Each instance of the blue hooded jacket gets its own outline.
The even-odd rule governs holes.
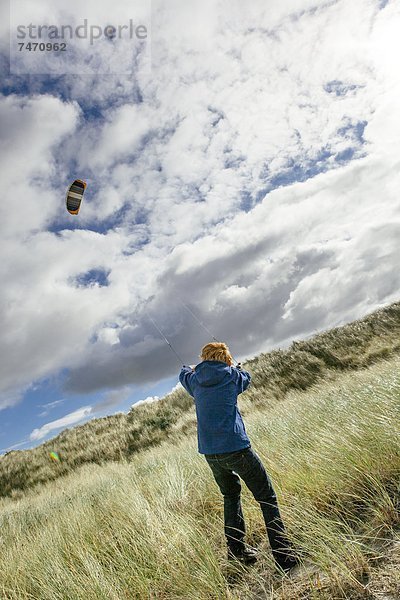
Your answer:
[[[183,365],[179,378],[182,385],[195,400],[197,420],[198,452],[202,454],[215,454],[231,452],[249,447],[251,445],[239,410],[237,406],[237,396],[249,386],[251,377],[247,371],[230,366],[221,361],[202,361],[194,369]]]

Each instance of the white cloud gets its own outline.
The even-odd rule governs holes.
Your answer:
[[[106,166],[109,168],[114,163],[121,159],[125,160],[136,153],[139,145],[143,136],[149,131],[150,125],[146,112],[146,108],[141,105],[132,104],[132,105],[127,104],[112,111],[109,122],[106,122],[101,131],[99,140],[95,142],[93,150],[90,153],[88,147],[84,147],[80,155],[83,162],[89,163],[89,166],[94,169]]]
[[[1,362],[0,369],[3,390],[11,389],[18,381],[21,386],[57,370],[64,365],[79,365],[90,343],[90,339],[102,323],[112,318],[114,312],[132,306],[130,299],[130,284],[116,271],[110,276],[111,284],[105,287],[93,286],[81,288],[73,280],[78,274],[100,266],[110,269],[119,251],[117,235],[105,236],[90,232],[81,231],[67,232],[61,238],[44,232],[30,237],[22,244],[15,240],[4,244],[10,253],[0,268],[3,280],[7,279],[7,286],[2,293],[2,355],[8,358]]]
[[[59,404],[63,404],[65,402],[65,399],[54,401],[43,405],[39,405],[37,406],[47,409],[38,414],[39,417],[43,417],[48,415],[52,409],[59,405]]]
[[[169,393],[172,393],[181,389],[184,389],[181,383],[180,382],[179,380],[176,385],[171,389]]]
[[[20,236],[25,236],[30,232],[44,228],[49,221],[57,212],[59,204],[56,191],[52,188],[52,177],[56,175],[54,151],[62,142],[66,135],[74,132],[79,116],[79,106],[74,102],[63,102],[50,95],[35,96],[27,98],[15,95],[5,97],[0,96],[0,117],[2,124],[0,139],[0,156],[3,187],[8,190],[8,201],[3,201],[0,206],[1,229],[4,249],[10,238],[16,240]]]
[[[146,403],[146,404],[156,402],[160,399],[159,398],[158,396],[149,396],[144,399],[134,403],[131,407],[132,408],[136,407],[139,405]]]
[[[92,410],[91,406],[85,406],[61,418],[54,421],[48,423],[39,428],[33,430],[30,435],[30,441],[39,440],[44,438],[48,435],[54,430],[61,429],[78,423],[87,418],[92,414]]]

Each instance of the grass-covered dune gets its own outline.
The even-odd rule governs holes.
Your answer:
[[[184,435],[195,431],[195,412],[192,400],[184,390],[177,390],[156,403],[134,407],[128,414],[120,414],[92,420],[84,425],[65,430],[59,435],[31,450],[14,451],[0,457],[0,497],[22,498],[26,490],[74,472],[81,464],[128,460],[137,453],[168,439],[173,443]],[[306,390],[319,381],[330,381],[343,372],[356,370],[400,353],[400,303],[395,303],[352,323],[324,332],[305,341],[296,341],[287,350],[276,350],[261,355],[243,364],[252,373],[252,387],[239,399],[243,416],[250,414],[255,408],[266,409],[274,406],[276,402],[282,401],[291,390]],[[50,451],[58,451],[62,463],[54,463],[49,456]]]
[[[312,563],[316,569],[282,581],[274,573],[260,508],[247,488],[243,484],[243,509],[247,524],[247,541],[260,549],[260,561],[252,567],[237,566],[228,570],[223,532],[223,502],[208,465],[198,453],[195,434],[177,435],[124,459],[101,465],[88,463],[60,478],[27,490],[21,499],[0,498],[0,599],[5,600],[156,600],[239,600],[366,599],[397,600],[400,596],[400,533],[399,508],[400,450],[400,357],[394,354],[363,369],[346,369],[337,373],[335,378],[322,378],[304,390],[289,386],[280,401],[269,402],[265,408],[256,396],[257,406],[245,401],[247,430],[253,446],[262,459],[273,480],[290,537],[305,563]]]

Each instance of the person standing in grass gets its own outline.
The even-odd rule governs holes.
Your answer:
[[[244,544],[245,525],[241,504],[241,486],[240,477],[244,481],[261,507],[272,552],[278,569],[287,572],[299,562],[293,555],[280,514],[276,495],[269,477],[260,459],[251,446],[237,403],[237,396],[248,388],[252,376],[239,366],[235,367],[227,344],[220,342],[205,344],[199,357],[203,360],[195,367],[183,366],[178,379],[195,401],[197,419],[198,451],[204,455],[224,498],[224,529],[228,550],[228,560],[237,560],[247,564],[257,561],[257,550]]]

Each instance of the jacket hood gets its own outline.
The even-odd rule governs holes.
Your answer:
[[[195,371],[196,378],[199,384],[206,387],[216,385],[222,382],[222,380],[228,376],[231,377],[231,367],[224,362],[220,361],[203,361],[196,366]]]

